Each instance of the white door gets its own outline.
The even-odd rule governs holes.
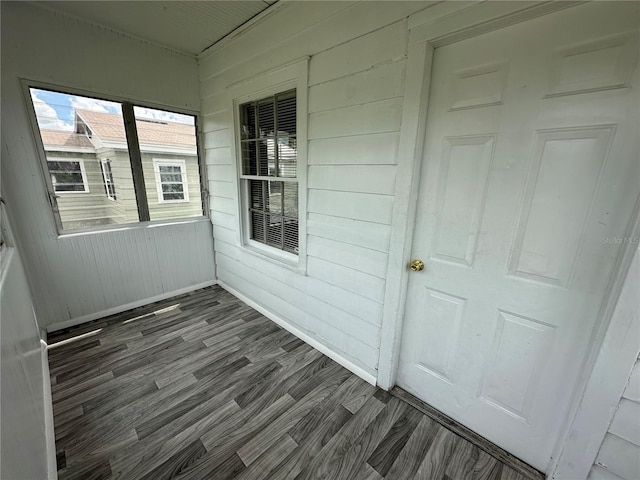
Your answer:
[[[638,46],[638,2],[597,2],[572,8],[443,47],[435,50],[412,256],[424,260],[425,270],[410,275],[398,379],[398,385],[539,469],[546,470],[599,318],[615,262],[640,189],[639,145]]]

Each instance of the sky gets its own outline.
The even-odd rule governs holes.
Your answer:
[[[85,97],[32,88],[30,90],[38,122],[40,128],[45,129],[64,130],[69,131],[73,130],[74,108],[96,111],[106,113],[121,113],[120,104],[112,102]],[[134,112],[137,118],[178,122],[193,125],[195,119],[191,116],[143,107],[134,106]]]

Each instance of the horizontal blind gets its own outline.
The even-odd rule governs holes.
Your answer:
[[[249,207],[250,239],[292,253],[298,253],[298,195],[297,172],[296,105],[296,90],[292,90],[240,105],[241,135],[242,177],[248,193]]]

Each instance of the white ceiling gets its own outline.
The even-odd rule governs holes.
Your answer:
[[[44,7],[62,12],[128,34],[195,56],[271,5],[276,0],[218,0],[216,1],[48,1],[34,2]]]

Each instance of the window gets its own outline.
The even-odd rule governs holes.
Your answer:
[[[182,202],[189,202],[188,187],[186,180],[186,165],[184,160],[160,160],[154,159],[154,169],[158,198],[159,203]]]
[[[297,169],[297,133],[296,90],[291,90],[253,101],[240,104],[241,177],[248,199],[248,230],[250,240],[287,252],[295,254],[299,252],[298,186]]]
[[[47,160],[48,169],[53,187],[56,193],[89,193],[89,188],[84,163],[82,160],[68,159],[52,159]]]
[[[117,200],[111,165],[111,161],[108,159],[101,159],[101,166],[105,189],[105,193],[108,199],[113,201]]]
[[[138,106],[127,102],[117,102],[41,88],[24,84],[31,103],[34,127],[39,134],[44,152],[45,180],[50,193],[50,201],[59,232],[63,232],[102,228],[110,225],[203,216],[206,192],[202,187],[202,173],[197,149],[196,118],[192,115]]]

